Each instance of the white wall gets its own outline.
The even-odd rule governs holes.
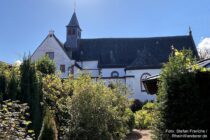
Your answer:
[[[125,84],[125,78],[119,79],[113,79],[109,78],[111,79],[102,79],[106,82],[105,83],[107,86],[112,83],[117,83],[118,82],[124,84]]]
[[[78,65],[84,69],[81,71],[89,74],[93,77],[98,77],[99,76],[98,61],[83,61],[81,62],[77,62]]]
[[[48,36],[44,41],[37,49],[34,53],[31,58],[33,62],[34,61],[35,61],[45,56],[46,54],[46,52],[54,52],[54,61],[56,64],[56,71],[57,73],[60,72],[60,65],[65,65],[65,71],[66,69],[65,73],[61,73],[61,78],[65,78],[68,77],[69,71],[68,72],[68,67],[69,67],[75,62],[70,60],[70,59],[61,47],[54,37],[55,36],[50,37],[48,34]]]
[[[141,81],[140,79],[142,75],[142,74],[147,73],[149,73],[151,76],[156,75],[160,73],[161,69],[145,69],[143,70],[128,70],[126,71],[126,75],[132,75],[136,77],[132,78],[127,78],[126,81],[126,86],[131,88],[133,91],[133,98],[138,99],[140,99],[142,101],[151,100],[155,100],[156,98],[156,96],[154,95],[150,95],[146,93],[148,92],[142,92],[141,90],[140,81]]]
[[[105,69],[101,69],[102,78],[103,77],[111,77],[111,73],[114,71],[117,71],[119,73],[119,77],[121,77],[125,76],[125,73],[124,68],[103,68]]]
[[[98,69],[98,61],[82,61],[84,62],[80,62],[80,66],[84,69]]]

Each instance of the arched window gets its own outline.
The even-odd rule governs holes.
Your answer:
[[[145,88],[142,81],[148,77],[151,76],[149,73],[143,73],[141,76],[140,81],[140,85],[142,93],[143,92],[145,92]]]
[[[117,71],[113,71],[111,74],[111,77],[119,77],[119,73]]]

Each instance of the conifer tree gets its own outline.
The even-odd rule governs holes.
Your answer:
[[[20,101],[28,103],[30,107],[30,111],[32,123],[32,127],[35,132],[37,138],[41,127],[42,120],[41,105],[40,106],[41,98],[41,89],[40,84],[35,68],[35,64],[31,62],[30,57],[30,56],[27,58],[25,57],[20,67],[20,77],[21,81],[20,83],[21,91],[18,97],[19,97]]]
[[[6,90],[6,78],[3,73],[4,72],[0,72],[0,100],[4,100],[2,99],[5,98]]]
[[[16,100],[17,98],[19,84],[18,86],[18,80],[14,71],[13,69],[11,73],[11,78],[8,84],[7,90],[8,94],[8,98],[13,99],[11,100]]]

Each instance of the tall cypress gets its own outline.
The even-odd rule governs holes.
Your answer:
[[[7,90],[8,94],[8,98],[13,99],[11,100],[16,100],[17,98],[19,84],[18,86],[18,80],[16,75],[13,69],[11,72],[11,78],[8,84]]]
[[[30,111],[32,123],[32,128],[35,132],[37,138],[38,137],[40,129],[41,129],[42,117],[40,101],[41,103],[41,90],[40,83],[38,77],[36,73],[35,64],[31,62],[30,57],[30,55],[27,59],[25,56],[22,64],[20,67],[21,78],[20,88],[21,86],[21,91],[18,97],[22,102],[26,102],[28,103],[30,107]]]
[[[6,97],[6,78],[3,72],[0,72],[0,100],[2,100],[6,98],[5,95]]]

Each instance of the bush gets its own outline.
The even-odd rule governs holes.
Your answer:
[[[205,80],[205,86],[209,88],[210,84],[209,72],[202,72],[203,69],[198,69],[196,64],[196,60],[192,56],[191,52],[185,50],[180,52],[175,51],[175,55],[171,56],[168,63],[164,67],[160,76],[158,89],[157,106],[157,112],[155,116],[155,121],[153,129],[154,133],[154,139],[165,139],[169,140],[173,138],[170,133],[167,133],[167,130],[172,130],[181,129],[188,130],[193,129],[195,130],[199,129],[204,130],[210,128],[210,109],[206,106],[210,106],[210,96],[208,90],[202,90],[207,88],[200,84]]]
[[[59,136],[60,139],[90,139],[94,140],[107,139],[123,139],[126,135],[133,128],[134,122],[133,114],[129,107],[129,101],[124,87],[120,87],[116,84],[112,89],[105,86],[105,84],[101,81],[95,82],[87,75],[82,75],[73,81],[71,78],[65,80],[62,82],[55,76],[48,76],[44,79],[43,88],[44,94],[44,98],[47,102],[56,112],[56,120],[58,120]]]
[[[135,112],[135,127],[138,128],[145,129],[149,129],[152,125],[154,122],[155,107],[155,103],[153,103],[149,102],[145,104],[140,111]]]
[[[55,121],[53,113],[48,109],[47,108],[44,118],[42,128],[40,132],[40,135],[38,139],[41,140],[57,140],[58,137],[57,132],[58,134]]]
[[[41,73],[46,75],[47,74],[54,74],[56,70],[56,66],[54,62],[53,63],[53,59],[52,61],[48,56],[46,56],[42,58],[36,62],[36,69],[41,72]]]
[[[131,107],[130,107],[133,112],[135,113],[137,111],[141,110],[144,104],[144,103],[137,99],[135,99],[132,103]]]
[[[3,100],[2,108],[0,105],[0,123],[1,121],[0,128],[0,139],[33,139],[35,135],[33,130],[30,130],[29,127],[28,127],[31,122],[29,119],[29,115],[28,110],[29,108],[26,103],[22,104],[21,105],[19,101],[15,101],[8,100],[4,101]]]

